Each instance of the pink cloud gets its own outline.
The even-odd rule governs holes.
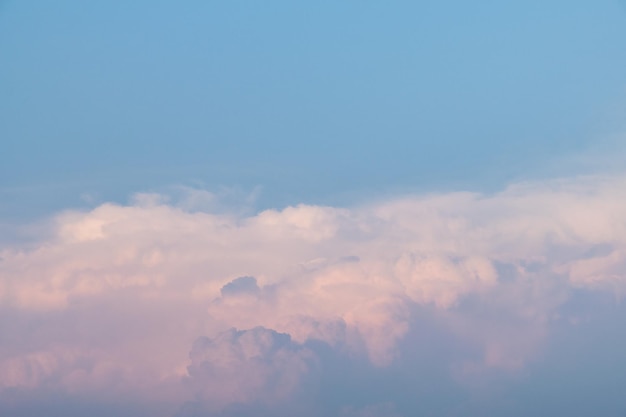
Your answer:
[[[28,390],[51,384],[69,392],[115,392],[147,399],[162,391],[173,404],[187,401],[199,392],[221,407],[234,403],[288,397],[314,356],[304,345],[314,339],[353,355],[364,356],[373,367],[386,367],[398,360],[398,346],[411,330],[414,306],[430,309],[437,324],[456,336],[460,344],[481,351],[480,358],[453,365],[470,373],[493,367],[513,371],[521,368],[538,353],[570,290],[623,292],[626,279],[623,270],[626,247],[626,181],[621,177],[591,177],[515,185],[494,195],[463,193],[403,197],[351,208],[302,205],[250,215],[189,211],[161,196],[140,197],[131,205],[104,204],[88,212],[67,211],[54,217],[55,233],[26,248],[6,246],[0,251],[0,294],[5,315],[20,323],[0,349],[0,388]],[[485,313],[467,307],[468,300],[480,300]],[[283,347],[271,347],[283,334],[290,339]],[[207,343],[190,348],[200,336]],[[193,389],[182,381],[194,379]]]

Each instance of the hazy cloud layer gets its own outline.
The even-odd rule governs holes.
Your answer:
[[[78,404],[104,404],[154,416],[230,416],[273,415],[350,416],[467,415],[501,411],[513,416],[509,405],[533,396],[533,379],[551,380],[552,370],[567,364],[567,352],[579,350],[575,378],[607,381],[606,375],[585,368],[602,353],[610,330],[626,324],[621,299],[626,288],[626,176],[584,177],[514,185],[497,194],[453,193],[409,196],[348,208],[301,205],[244,216],[240,210],[198,211],[196,203],[208,193],[190,190],[180,204],[158,195],[140,195],[129,205],[104,204],[88,212],[66,211],[41,228],[41,239],[26,245],[7,245],[0,251],[0,409],[23,415],[37,403],[50,406],[53,398],[67,398],[57,409]],[[608,386],[597,399],[611,416],[625,409]],[[624,359],[620,350],[607,350],[602,358]],[[564,384],[567,393],[585,390]],[[521,394],[511,394],[506,387],[516,387]],[[619,336],[611,345],[625,346]],[[580,338],[576,335],[594,333],[594,338]],[[562,410],[556,401],[551,411]]]

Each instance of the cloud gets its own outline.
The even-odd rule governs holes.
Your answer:
[[[310,367],[314,366],[315,358],[314,354],[303,346],[293,343],[289,335],[260,327],[241,331],[233,329],[220,333],[215,338],[201,337],[194,342],[190,355],[191,364],[187,367],[189,376],[185,381],[194,388],[196,397],[217,410],[223,409],[227,404],[256,402],[265,403],[272,403],[288,397],[298,384],[301,377],[308,372]]]
[[[441,378],[443,390],[469,390],[476,382],[518,375],[533,366],[551,347],[552,335],[594,317],[571,308],[571,298],[607,294],[618,304],[626,289],[626,176],[580,177],[516,184],[496,194],[456,193],[405,196],[353,207],[299,205],[252,214],[236,210],[202,211],[198,207],[215,205],[214,194],[186,189],[182,201],[163,195],[140,195],[129,205],[103,204],[88,211],[65,211],[43,226],[41,238],[28,244],[5,244],[0,251],[0,322],[5,330],[0,337],[0,390],[21,393],[30,401],[46,392],[60,392],[83,401],[90,398],[116,403],[132,400],[145,405],[158,398],[160,405],[154,415],[174,416],[182,404],[195,404],[202,413],[242,414],[248,406],[289,409],[306,386],[310,395],[327,398],[329,407],[322,415],[372,415],[388,406],[401,416],[410,408],[407,402],[372,381],[370,402],[351,394],[346,386],[335,386],[336,396],[320,383],[344,363],[347,386],[359,379],[419,384],[418,377],[404,373],[416,364],[432,370],[431,379]]]
[[[259,292],[259,288],[257,282],[255,278],[246,276],[237,278],[223,286],[220,291],[222,296],[226,297],[247,294],[255,295]]]

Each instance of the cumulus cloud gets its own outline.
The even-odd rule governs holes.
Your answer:
[[[246,276],[247,277],[240,277],[228,283],[221,288],[221,295],[226,297],[231,296],[235,296],[244,294],[248,294],[253,295],[259,293],[259,288],[257,282],[255,278]]]
[[[193,386],[199,398],[207,398],[208,405],[218,410],[229,404],[254,402],[271,403],[288,397],[297,385],[302,375],[306,374],[314,361],[314,355],[308,349],[292,342],[289,334],[283,334],[261,327],[257,327],[249,330],[238,331],[234,329],[221,333],[213,338],[203,337],[196,340],[190,354],[191,363],[188,367],[187,383]]]
[[[550,347],[553,332],[592,318],[571,307],[572,298],[608,293],[617,304],[626,290],[626,178],[622,176],[596,176],[517,184],[495,194],[457,193],[406,196],[354,207],[294,206],[247,215],[239,210],[210,212],[197,209],[214,195],[185,189],[186,197],[180,204],[164,195],[139,195],[130,205],[103,204],[89,211],[67,211],[54,216],[41,239],[29,245],[4,245],[0,252],[0,294],[3,329],[0,346],[0,390],[35,395],[55,391],[76,397],[163,404],[152,415],[172,416],[177,412],[244,415],[246,407],[290,409],[305,383],[310,395],[327,399],[323,415],[353,415],[402,414],[402,400],[372,381],[370,399],[351,394],[348,385],[371,377],[389,384],[420,384],[408,364],[422,364],[419,373],[437,363],[431,377],[445,380],[446,390],[457,392],[495,375],[517,375],[532,367]],[[322,383],[332,374],[334,383]]]

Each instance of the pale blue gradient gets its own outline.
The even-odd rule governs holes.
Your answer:
[[[626,84],[626,12],[618,1],[573,0],[500,2],[370,1],[240,1],[178,2],[137,0],[129,2],[36,1],[32,2],[4,1],[0,6],[0,214],[9,217],[79,205],[85,192],[97,200],[125,200],[131,192],[174,184],[191,184],[204,187],[233,186],[248,190],[262,186],[260,206],[277,206],[299,202],[332,203],[405,189],[486,189],[542,171],[554,157],[588,148],[595,141],[619,131]]]

